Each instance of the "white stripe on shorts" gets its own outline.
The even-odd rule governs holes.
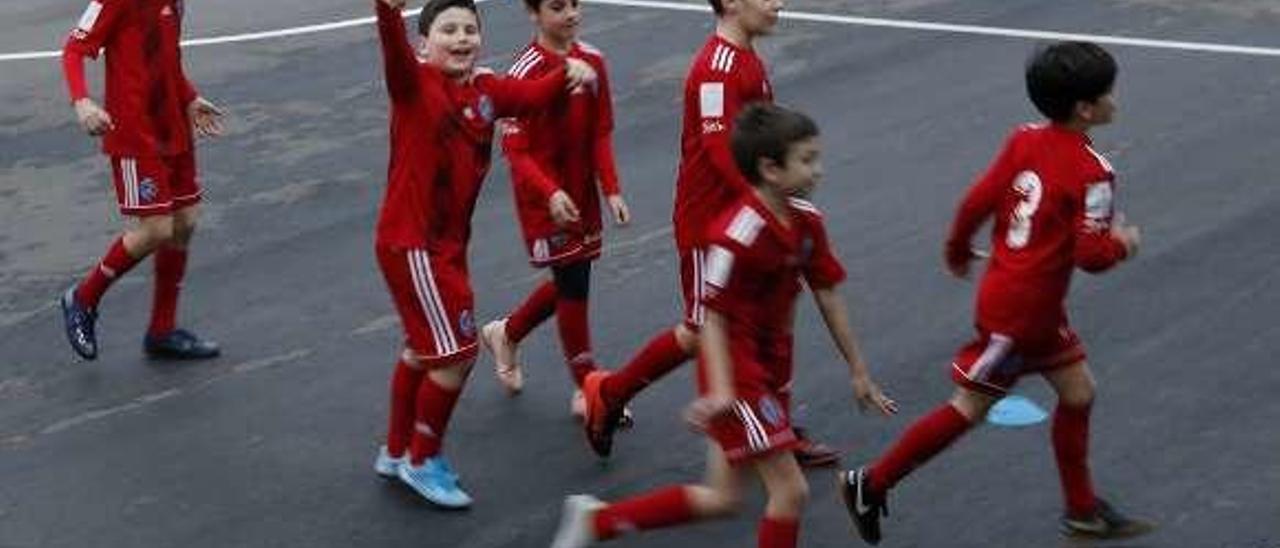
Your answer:
[[[443,305],[430,266],[429,257],[425,251],[414,250],[409,252],[409,263],[419,303],[425,314],[432,330],[437,352],[442,356],[456,353],[459,349],[450,327],[446,310]]]
[[[764,451],[768,446],[768,438],[767,433],[749,405],[739,399],[735,404],[736,411],[747,432],[749,445],[754,452]]]

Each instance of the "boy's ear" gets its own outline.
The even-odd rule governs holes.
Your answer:
[[[1085,122],[1091,123],[1094,121],[1095,109],[1096,103],[1082,100],[1076,102],[1073,111],[1074,117]]]
[[[782,167],[778,162],[773,159],[766,156],[762,156],[756,159],[756,166],[760,181],[766,183],[776,181],[779,177]]]

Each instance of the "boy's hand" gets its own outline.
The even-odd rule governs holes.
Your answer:
[[[860,410],[865,413],[868,408],[876,410],[886,417],[897,413],[898,409],[896,402],[885,395],[875,383],[866,375],[854,376],[853,383],[855,397]]]
[[[1126,224],[1123,214],[1118,214],[1111,228],[1111,236],[1125,246],[1126,252],[1126,259],[1131,259],[1136,256],[1139,250],[1141,239],[1140,229],[1137,226]]]
[[[684,414],[685,421],[694,428],[706,432],[713,420],[731,412],[734,401],[731,397],[710,395],[699,398],[686,407]]]
[[[578,209],[572,200],[564,190],[558,190],[550,197],[548,206],[552,217],[557,225],[563,227],[570,224],[578,222],[580,218]]]
[[[566,72],[567,88],[573,90],[580,87],[593,85],[597,79],[597,74],[593,67],[588,63],[579,59],[573,58],[566,59]]]
[[[621,195],[612,195],[607,197],[608,204],[613,214],[616,226],[624,226],[629,224],[631,217],[628,206]]]
[[[404,7],[406,3],[406,0],[378,0],[392,9],[400,9]]]
[[[189,119],[198,137],[212,137],[221,136],[225,129],[222,119],[224,112],[218,107],[202,97],[196,97],[187,107]]]
[[[109,114],[95,103],[92,99],[86,97],[76,101],[74,107],[78,122],[89,136],[100,136],[114,129],[114,124]]]
[[[956,278],[967,279],[970,271],[970,263],[975,256],[972,250],[967,243],[960,245],[956,245],[949,243],[944,247],[944,262],[948,272]]]

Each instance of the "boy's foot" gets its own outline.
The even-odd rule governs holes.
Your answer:
[[[436,456],[425,460],[421,466],[414,466],[406,460],[398,469],[398,477],[416,492],[432,503],[444,508],[453,509],[463,509],[472,505],[472,498],[458,486],[458,477],[442,457]]]
[[[625,406],[613,406],[607,401],[602,392],[603,382],[611,375],[604,371],[596,371],[587,375],[584,381],[582,391],[584,406],[583,426],[590,448],[600,457],[610,457],[613,441],[613,436],[624,415]]]
[[[146,354],[153,358],[179,360],[198,360],[214,358],[220,356],[220,347],[214,342],[200,339],[197,335],[186,330],[179,328],[162,335],[155,336],[148,334],[144,339],[144,349]]]
[[[825,444],[815,441],[808,437],[804,429],[799,427],[793,427],[800,444],[792,451],[801,467],[809,468],[833,466],[839,462],[841,455],[840,451]]]
[[[510,397],[516,395],[522,391],[524,382],[522,370],[518,362],[516,345],[509,340],[506,335],[507,318],[488,322],[481,330],[481,339],[485,346],[494,357],[495,375]]]
[[[603,502],[589,495],[572,495],[565,499],[560,524],[551,548],[584,548],[591,545],[596,539],[593,527],[593,518],[596,511],[605,506]]]
[[[397,478],[399,469],[402,464],[407,461],[405,454],[398,457],[391,456],[388,451],[386,445],[380,447],[379,451],[374,464],[374,470],[380,476],[386,478]]]
[[[1154,524],[1147,520],[1127,516],[1117,510],[1104,500],[1098,498],[1097,503],[1098,507],[1092,515],[1075,517],[1065,514],[1061,519],[1061,527],[1063,534],[1072,537],[1081,538],[1104,539],[1131,538],[1151,532],[1154,528]]]
[[[67,339],[75,353],[86,360],[95,360],[98,352],[95,330],[97,315],[96,310],[80,305],[76,298],[76,285],[66,290],[60,299],[60,303],[63,315]]]
[[[861,538],[869,544],[876,545],[881,540],[880,521],[881,515],[887,516],[887,494],[875,494],[869,484],[867,467],[861,467],[855,470],[844,470],[837,472],[837,486],[849,514]]]

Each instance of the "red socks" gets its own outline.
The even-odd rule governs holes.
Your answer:
[[[654,338],[628,363],[622,368],[612,373],[602,384],[602,392],[609,401],[616,404],[625,404],[648,385],[664,376],[689,359],[690,357],[679,345],[674,329],[670,329]]]
[[[425,459],[439,454],[451,415],[461,394],[461,390],[451,390],[441,387],[427,374],[422,376],[417,392],[415,405],[416,417],[410,451],[411,455],[411,463],[415,466],[421,465]]]
[[[758,532],[758,548],[794,548],[798,545],[799,525],[798,519],[793,518],[775,518],[765,517],[760,522]]]
[[[389,420],[386,444],[388,452],[393,457],[401,457],[408,448],[412,435],[415,416],[415,399],[421,382],[425,374],[424,370],[411,367],[402,359],[397,362],[392,378]]]
[[[172,331],[175,327],[177,303],[182,281],[185,273],[188,254],[186,249],[166,245],[159,248],[153,256],[155,276],[151,322],[148,333],[154,336],[162,335]]]
[[[96,308],[101,298],[114,281],[125,274],[140,261],[129,255],[124,246],[122,237],[118,237],[109,248],[99,265],[94,268],[78,286],[75,294],[78,304],[90,308]]]
[[[513,343],[518,343],[522,340],[535,328],[543,322],[547,320],[556,309],[557,297],[557,290],[554,282],[548,281],[542,284],[533,291],[520,306],[513,311],[507,319],[506,328],[506,336]]]
[[[588,322],[588,301],[584,299],[571,299],[561,297],[556,302],[556,317],[564,356],[575,384],[580,388],[586,375],[597,369],[591,352],[590,333]]]
[[[1096,510],[1097,504],[1088,465],[1089,425],[1091,406],[1074,407],[1059,403],[1054,413],[1052,429],[1052,441],[1068,514],[1074,516],[1089,516]]]
[[[896,485],[904,477],[947,447],[967,431],[972,425],[969,420],[949,403],[945,403],[914,422],[889,451],[881,456],[870,469],[870,485],[873,490],[882,493]]]
[[[632,498],[610,504],[597,511],[594,516],[594,529],[597,539],[603,540],[610,539],[631,531],[653,529],[685,523],[694,519],[693,509],[684,488],[680,485],[654,491]]]

